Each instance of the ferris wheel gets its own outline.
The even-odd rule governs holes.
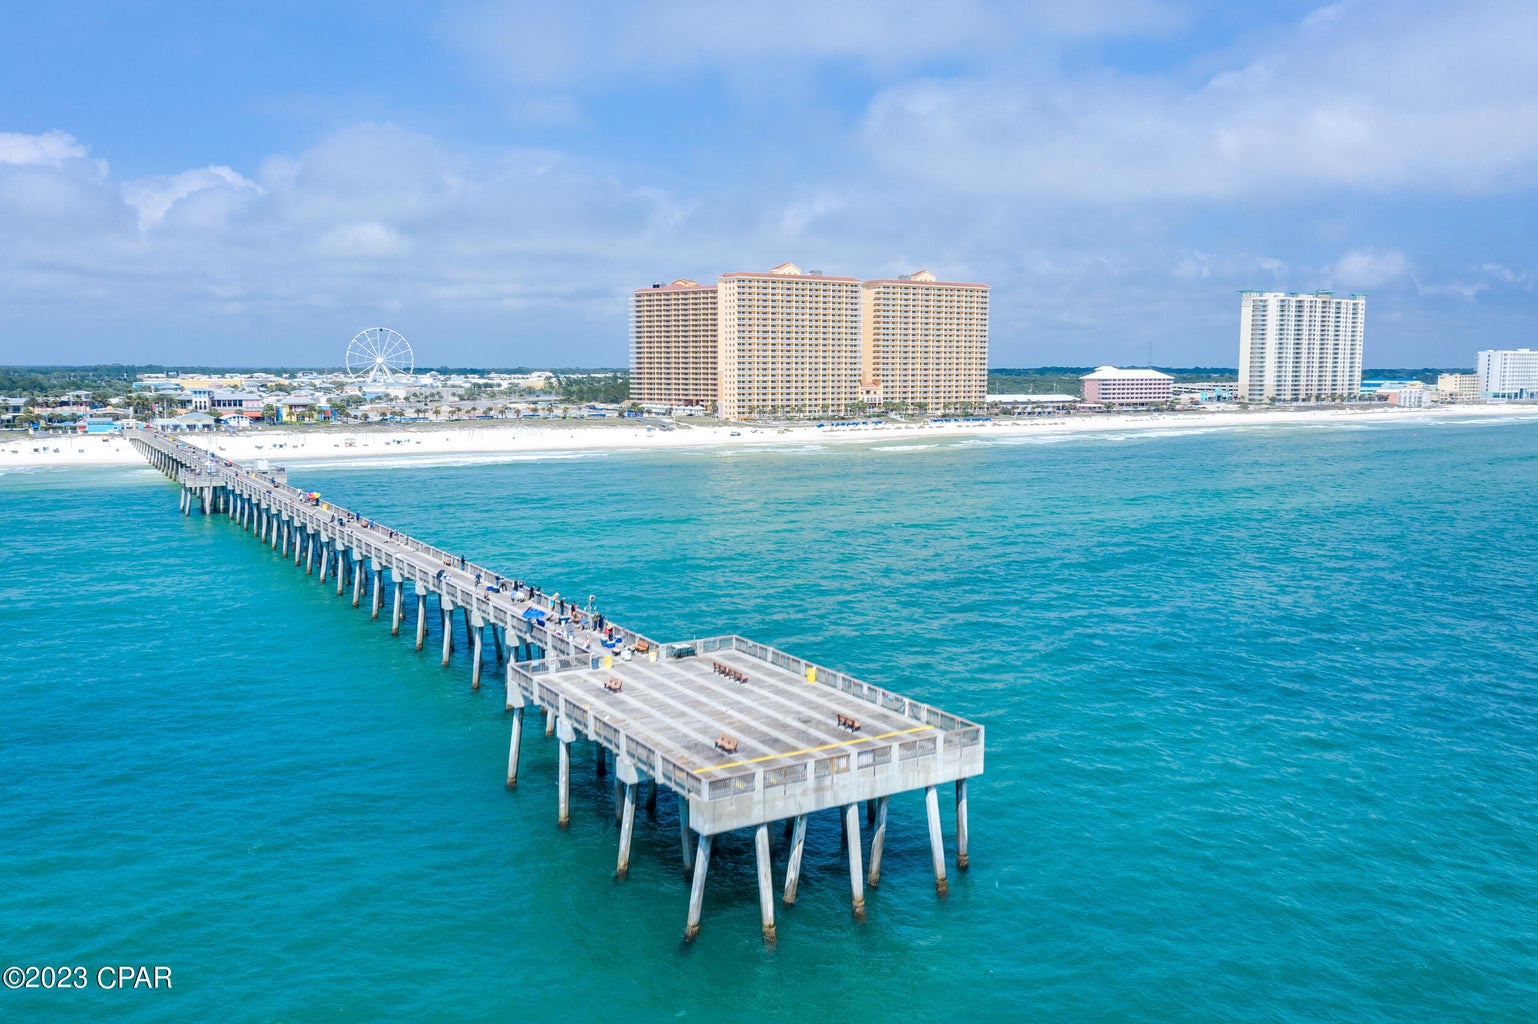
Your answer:
[[[414,355],[411,346],[401,334],[391,328],[373,327],[360,332],[350,342],[346,351],[345,364],[346,371],[351,378],[369,383],[397,383],[410,376],[414,368]]]

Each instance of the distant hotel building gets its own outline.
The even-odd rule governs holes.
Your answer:
[[[1445,373],[1438,376],[1436,390],[1443,401],[1459,402],[1478,401],[1482,396],[1479,374]]]
[[[938,281],[927,269],[897,278],[868,281],[861,284],[861,393],[870,404],[937,410],[957,409],[982,403],[986,390],[989,311],[989,285]]]
[[[712,287],[684,279],[635,291],[632,312],[632,397],[645,404],[666,406],[713,405],[723,418],[852,414],[866,404],[945,411],[982,405],[986,392],[988,289],[986,285],[937,281],[927,270],[899,278],[862,282],[858,278],[829,276],[786,263],[764,272],[727,273]]]
[[[1090,374],[1082,376],[1084,402],[1108,405],[1147,405],[1164,403],[1172,399],[1172,377],[1156,370],[1141,368],[1124,369],[1103,365]]]
[[[667,285],[659,284],[635,291],[632,309],[631,398],[644,404],[712,407],[718,399],[717,348],[717,288],[687,279],[678,279]]]
[[[1310,294],[1246,291],[1242,293],[1239,365],[1239,399],[1252,402],[1270,401],[1291,402],[1356,397],[1360,391],[1365,313],[1365,295],[1336,300],[1327,290]]]
[[[1513,350],[1483,350],[1478,353],[1476,372],[1482,397],[1492,399],[1538,399],[1538,351],[1524,348]]]

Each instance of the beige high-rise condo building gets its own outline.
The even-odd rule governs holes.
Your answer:
[[[986,394],[989,309],[989,285],[938,281],[930,271],[922,270],[896,278],[867,281],[861,285],[861,396],[870,404],[940,412],[981,406]]]
[[[1354,397],[1360,395],[1366,295],[1336,300],[1331,292],[1297,293],[1242,291],[1238,394],[1241,401],[1270,401],[1293,402]]]
[[[868,406],[883,406],[938,412],[974,408],[985,401],[989,310],[989,285],[939,281],[928,271],[875,281],[829,276],[786,263],[765,272],[726,273],[711,287],[685,278],[634,291],[632,314],[632,398],[652,406],[713,406],[724,419],[856,414]]]
[[[632,306],[631,352],[631,398],[646,405],[714,407],[718,399],[719,385],[717,367],[717,287],[682,278],[667,284],[657,284],[635,291]]]
[[[842,415],[852,411],[859,399],[860,362],[859,283],[857,278],[827,276],[818,271],[804,272],[793,263],[784,263],[766,272],[727,273],[718,278],[718,367],[720,382],[719,415],[731,419],[784,415]]]

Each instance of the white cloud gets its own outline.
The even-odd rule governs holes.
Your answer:
[[[226,166],[209,166],[172,175],[145,178],[125,183],[122,188],[125,201],[137,211],[137,220],[140,231],[145,230],[163,220],[174,204],[197,193],[212,189],[250,193],[258,197],[262,192],[261,187]]]
[[[41,166],[60,168],[67,161],[85,158],[88,150],[71,135],[58,129],[39,134],[30,134],[10,132],[0,132],[0,163],[21,166]]]
[[[1111,72],[1028,71],[904,82],[876,94],[867,112],[862,140],[886,167],[905,176],[974,192],[1094,200],[1228,199],[1259,194],[1292,194],[1319,186],[1385,190],[1406,188],[1485,193],[1525,188],[1538,182],[1538,69],[1527,41],[1538,37],[1538,5],[1494,2],[1408,12],[1402,5],[1370,4],[1321,10],[1293,30],[1267,33],[1262,43],[1210,74],[1186,83],[1180,75],[1130,75]]]
[[[1381,251],[1373,250],[1354,250],[1344,254],[1330,269],[1330,277],[1339,287],[1361,291],[1381,287],[1406,276],[1410,270],[1410,262],[1402,251],[1394,250]]]
[[[357,223],[340,225],[324,233],[317,242],[319,251],[328,257],[369,259],[397,257],[406,253],[409,244],[399,231],[376,221],[368,221]]]
[[[944,5],[899,6],[877,0],[849,0],[831,5],[823,0],[777,0],[772,5],[724,4],[702,0],[658,0],[645,4],[605,2],[574,5],[556,0],[506,0],[471,4],[449,17],[445,31],[453,42],[481,56],[499,77],[526,84],[582,84],[648,74],[700,71],[741,72],[745,67],[845,60],[869,67],[890,68],[938,58],[987,59],[1045,39],[1128,36],[1167,32],[1186,17],[1177,5],[1159,0],[1100,0],[1094,3],[1025,5],[989,3],[984,0],[952,0]]]

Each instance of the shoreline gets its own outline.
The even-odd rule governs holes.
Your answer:
[[[388,423],[295,430],[270,426],[236,435],[217,432],[188,434],[188,439],[235,461],[267,460],[282,465],[320,465],[358,460],[412,462],[443,458],[492,462],[525,456],[777,445],[833,444],[930,439],[1092,435],[1110,432],[1146,432],[1191,428],[1205,430],[1316,424],[1416,422],[1538,417],[1538,404],[1509,404],[1406,409],[1344,410],[1211,410],[1171,413],[1117,413],[1088,416],[995,419],[991,423],[909,424],[876,420],[871,427],[817,427],[811,424],[782,427],[743,424],[679,425],[674,431],[623,422],[575,421],[564,425],[509,423],[490,425],[461,422],[405,427]],[[11,468],[71,468],[143,464],[143,459],[117,435],[23,438],[0,442],[0,473]]]

